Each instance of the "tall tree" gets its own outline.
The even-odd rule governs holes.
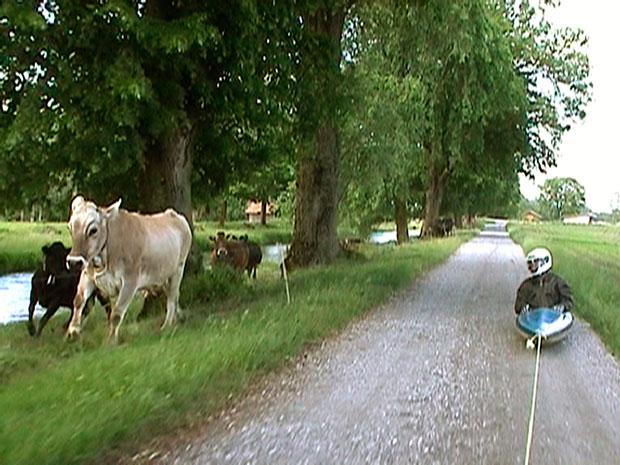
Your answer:
[[[585,207],[585,188],[573,178],[552,178],[546,180],[540,188],[541,192],[539,197],[538,202],[546,216],[555,220],[562,220],[565,216],[582,212]]]
[[[298,106],[297,111],[298,157],[296,171],[296,185],[293,234],[289,252],[286,258],[288,266],[298,267],[330,262],[339,254],[337,231],[338,211],[338,176],[340,159],[339,132],[337,116],[341,98],[341,41],[346,15],[352,1],[336,0],[317,0],[306,3],[300,14],[302,29],[298,76],[299,87],[296,101]]]
[[[395,5],[390,3],[380,4],[359,4],[352,12],[351,23],[345,38],[345,54],[348,58],[344,68],[349,86],[354,90],[349,97],[352,104],[344,125],[343,166],[341,175],[348,205],[354,210],[350,217],[356,216],[368,227],[368,221],[394,220],[396,226],[398,244],[408,241],[408,220],[414,212],[419,201],[416,195],[422,184],[418,174],[421,154],[419,126],[421,115],[420,81],[417,76],[404,72],[398,73],[393,63]]]
[[[589,77],[589,61],[584,49],[589,39],[581,29],[557,28],[548,20],[547,11],[561,3],[556,0],[507,0],[500,3],[510,24],[509,35],[513,52],[513,64],[515,71],[525,83],[528,97],[527,120],[524,129],[527,140],[526,149],[519,155],[520,171],[533,178],[536,172],[546,172],[546,169],[556,165],[558,148],[563,136],[575,121],[585,118],[585,109],[591,98],[592,84]]]
[[[268,98],[276,87],[288,88],[290,73],[276,73],[278,66],[289,62],[287,37],[279,35],[279,22],[289,10],[252,1],[220,2],[113,1],[92,3],[70,2],[59,3],[52,0],[26,4],[15,1],[4,2],[0,11],[0,23],[5,39],[0,46],[2,55],[7,57],[0,70],[1,134],[3,140],[0,169],[9,181],[3,187],[10,200],[12,187],[25,196],[36,197],[37,181],[46,171],[65,173],[77,189],[101,201],[128,194],[128,205],[150,212],[172,205],[191,219],[192,184],[198,185],[201,196],[226,183],[235,167],[260,153],[247,150],[263,136],[258,127],[286,114],[285,91],[277,98]]]
[[[509,45],[504,33],[505,23],[502,18],[487,2],[473,0],[462,2],[437,1],[433,5],[417,6],[402,16],[401,54],[403,66],[407,66],[422,79],[424,90],[424,117],[422,141],[424,161],[426,197],[423,236],[431,235],[433,223],[438,216],[448,180],[461,170],[474,171],[488,163],[484,142],[485,128],[506,108],[521,108],[524,100],[524,93],[512,71]],[[408,48],[408,41],[414,45]]]

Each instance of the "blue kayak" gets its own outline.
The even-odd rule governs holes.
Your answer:
[[[523,312],[516,317],[516,326],[522,336],[528,339],[538,334],[542,336],[545,341],[549,343],[558,341],[564,338],[568,333],[573,323],[573,315],[569,312],[561,313],[548,308],[539,308],[539,309]]]

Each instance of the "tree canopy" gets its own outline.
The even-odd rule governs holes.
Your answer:
[[[552,178],[546,180],[540,188],[540,195],[538,199],[538,203],[541,207],[543,215],[548,218],[556,220],[561,220],[566,216],[581,213],[585,207],[585,188],[573,178]]]
[[[149,212],[172,205],[191,219],[193,207],[233,190],[248,197],[274,197],[295,178],[293,238],[288,261],[300,266],[331,262],[339,253],[337,227],[341,217],[353,220],[362,229],[391,212],[401,231],[410,215],[424,215],[426,232],[440,214],[485,213],[515,199],[519,172],[532,176],[555,164],[558,143],[573,121],[584,117],[591,88],[587,56],[581,51],[588,38],[579,30],[553,28],[544,13],[555,4],[550,0],[382,1],[326,0],[198,2],[134,1],[64,2],[57,0],[26,2],[7,0],[0,7],[0,176],[0,207],[19,207],[56,202],[67,204],[77,191],[105,204],[123,196],[125,205]]]

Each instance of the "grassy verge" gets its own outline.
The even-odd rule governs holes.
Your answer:
[[[134,308],[121,328],[122,345],[111,349],[105,343],[105,315],[96,307],[86,323],[82,340],[73,345],[62,342],[60,327],[66,316],[54,317],[40,340],[31,339],[22,324],[0,328],[0,463],[21,464],[69,464],[93,461],[104,452],[126,450],[156,434],[162,434],[190,420],[216,411],[232,396],[239,395],[255,378],[281,366],[309,346],[341,330],[347,323],[381,303],[410,283],[419,275],[443,261],[472,234],[462,233],[447,239],[423,242],[415,241],[402,247],[361,245],[355,258],[340,261],[330,266],[298,271],[290,276],[292,304],[287,306],[284,287],[275,262],[261,265],[258,279],[251,283],[234,275],[205,272],[184,280],[182,293],[187,320],[173,331],[162,333],[157,329],[162,316],[136,321]]]
[[[575,301],[575,313],[588,322],[611,352],[616,356],[620,356],[620,280],[620,229],[616,227],[607,227],[554,224],[529,224],[509,223],[510,236],[527,251],[535,247],[544,246],[552,252],[553,260],[553,271],[562,276],[572,288]]]

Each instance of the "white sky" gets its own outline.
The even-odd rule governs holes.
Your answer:
[[[539,193],[538,185],[542,185],[545,179],[557,177],[573,177],[585,188],[587,206],[595,212],[610,212],[612,203],[620,193],[620,119],[618,115],[620,107],[620,91],[618,84],[620,77],[620,25],[618,21],[620,14],[620,0],[562,0],[561,5],[548,16],[556,27],[582,28],[590,39],[586,52],[589,56],[593,86],[592,101],[586,109],[587,116],[584,121],[573,126],[569,132],[564,134],[562,144],[558,154],[557,167],[550,169],[546,175],[538,174],[534,182],[521,178],[521,191],[526,198],[535,199]]]

